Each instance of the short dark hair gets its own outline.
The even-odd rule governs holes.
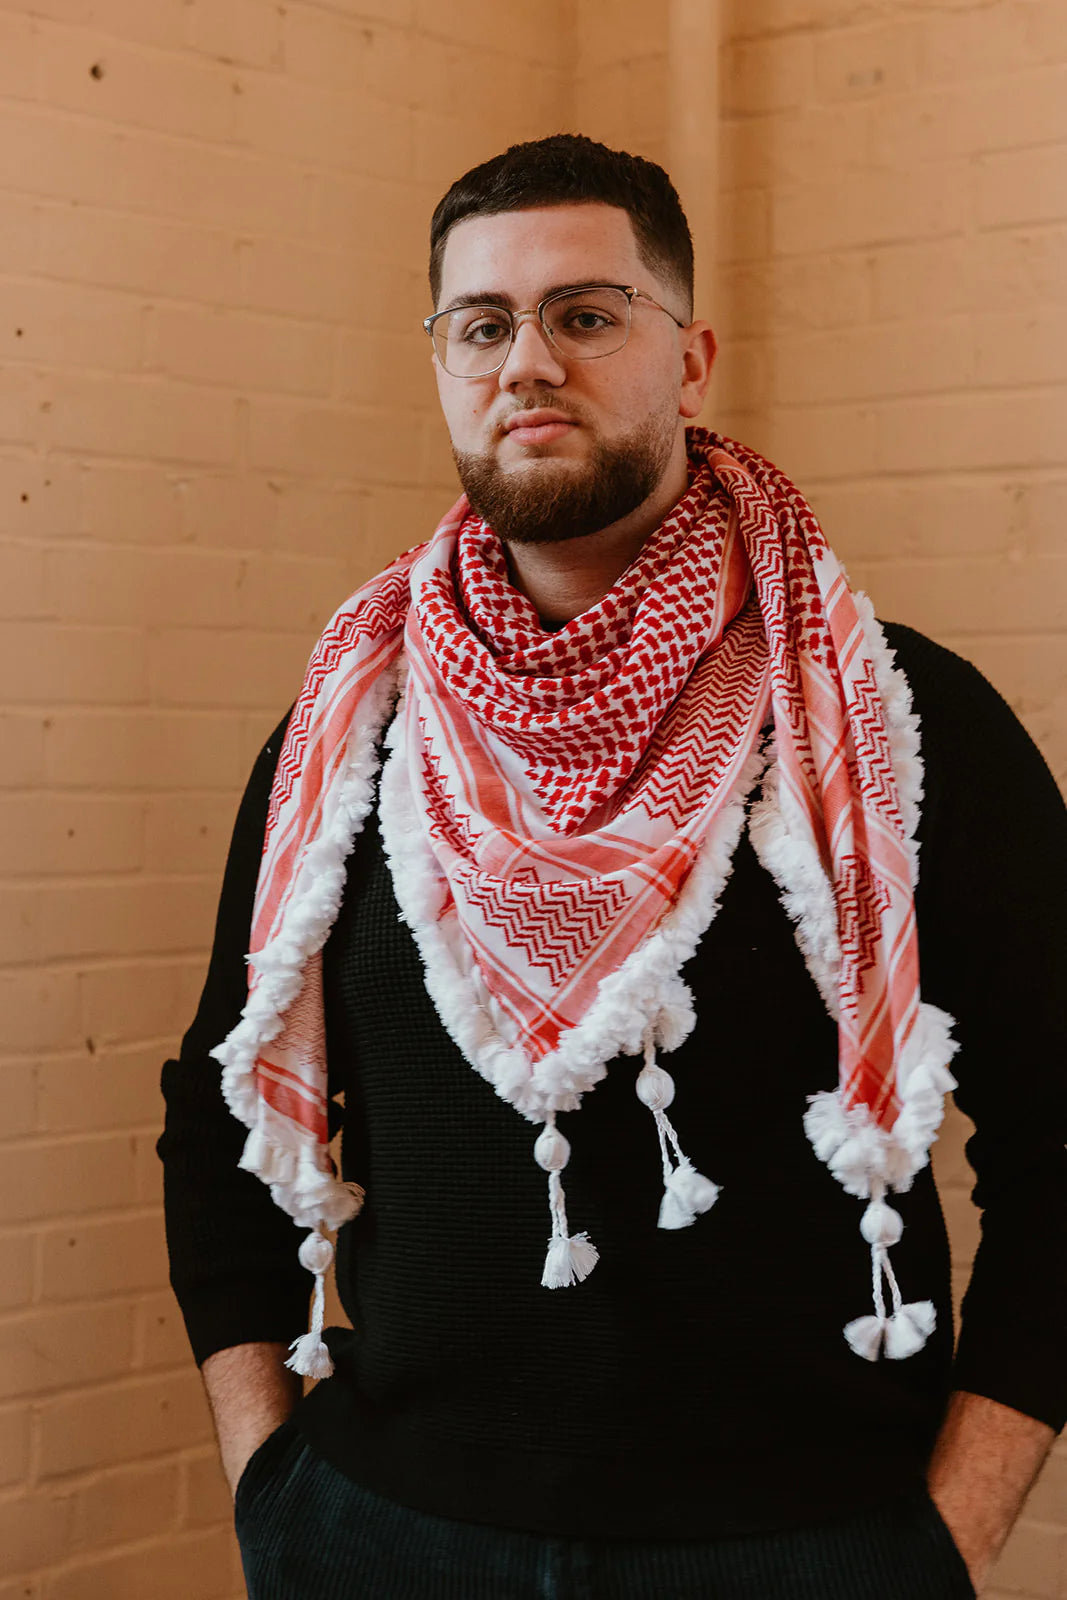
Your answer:
[[[453,225],[473,216],[487,216],[539,206],[596,203],[618,206],[630,216],[641,261],[684,293],[687,310],[691,313],[693,293],[693,248],[691,234],[677,193],[663,167],[636,155],[613,150],[583,135],[559,134],[516,145],[458,178],[436,206],[431,222],[429,278],[434,305],[439,296],[444,248]]]

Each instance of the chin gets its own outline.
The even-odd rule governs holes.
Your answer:
[[[523,448],[521,454],[512,455],[506,446],[488,454],[467,455],[454,448],[453,452],[460,480],[476,513],[506,542],[553,543],[605,529],[634,511],[653,492],[666,467],[671,440],[666,429],[649,422],[627,439],[611,444],[587,435],[579,454],[559,450],[560,441]]]

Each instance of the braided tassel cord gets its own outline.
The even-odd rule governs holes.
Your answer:
[[[290,1347],[292,1353],[284,1365],[297,1374],[317,1380],[328,1378],[335,1371],[329,1351],[322,1337],[325,1312],[325,1297],[324,1278],[334,1258],[334,1250],[330,1240],[318,1231],[312,1231],[302,1241],[298,1254],[301,1264],[315,1276],[309,1331],[293,1342]]]
[[[855,1319],[844,1327],[844,1335],[853,1352],[869,1361],[876,1361],[882,1353],[889,1359],[906,1359],[923,1348],[936,1325],[936,1309],[931,1301],[904,1304],[897,1280],[889,1259],[889,1250],[901,1237],[903,1225],[900,1215],[884,1202],[884,1185],[872,1185],[872,1198],[861,1221],[861,1233],[871,1247],[874,1314]],[[892,1312],[887,1315],[882,1279],[889,1288]]]
[[[664,1192],[659,1211],[658,1228],[674,1230],[689,1226],[713,1206],[720,1192],[719,1186],[697,1171],[681,1149],[676,1133],[665,1112],[674,1100],[675,1086],[672,1076],[657,1064],[653,1042],[650,1035],[645,1040],[645,1065],[637,1078],[635,1087],[638,1098],[653,1114],[659,1140],[664,1182]]]
[[[564,1194],[560,1174],[570,1157],[570,1144],[555,1126],[554,1115],[551,1115],[535,1144],[534,1153],[536,1162],[549,1175],[549,1205],[552,1222],[552,1232],[547,1251],[541,1282],[545,1288],[568,1287],[584,1280],[594,1268],[599,1258],[597,1250],[585,1233],[569,1236]]]

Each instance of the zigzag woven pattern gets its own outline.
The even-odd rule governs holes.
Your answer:
[[[852,595],[806,501],[778,470],[744,446],[692,429],[689,490],[608,595],[558,632],[545,632],[530,603],[510,584],[501,543],[461,500],[428,543],[407,554],[341,607],[316,648],[279,762],[256,904],[252,956],[288,936],[287,908],[301,864],[328,824],[344,775],[349,738],[385,668],[403,651],[409,672],[398,730],[433,889],[428,899],[459,973],[474,975],[504,1042],[535,1070],[592,1006],[602,983],[654,932],[677,901],[699,854],[731,842],[729,811],[769,719],[773,720],[782,814],[825,874],[839,918],[840,1081],[846,1107],[864,1104],[887,1127],[899,1109],[894,1069],[918,1014],[918,971],[909,860],[882,704],[869,651]],[[326,1072],[321,1050],[296,1004],[260,1060],[258,1091],[276,1114],[285,1114],[277,1084],[301,1077],[318,1103]]]
[[[479,911],[486,927],[500,933],[509,948],[523,952],[531,965],[545,969],[551,985],[559,986],[582,962],[587,951],[595,947],[622,909],[627,893],[618,877],[575,882],[557,879],[543,882],[512,878],[506,881],[469,871],[465,876],[464,891],[466,906]]]

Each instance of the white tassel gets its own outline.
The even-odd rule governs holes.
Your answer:
[[[849,1345],[856,1354],[869,1361],[876,1361],[880,1355],[884,1338],[886,1323],[884,1316],[868,1315],[854,1320],[844,1327],[844,1335]]]
[[[713,1206],[718,1197],[719,1187],[709,1179],[695,1170],[684,1156],[666,1185],[695,1215],[704,1214]]]
[[[685,1157],[665,1180],[665,1189],[660,1208],[658,1225],[661,1229],[672,1230],[690,1226],[701,1215],[711,1208],[719,1194],[719,1187],[694,1169]]]
[[[571,1238],[565,1236],[553,1237],[549,1244],[541,1281],[545,1288],[568,1287],[583,1281],[591,1272],[599,1259],[597,1250],[586,1234],[582,1233]]]
[[[891,1359],[906,1359],[924,1347],[936,1324],[936,1312],[932,1301],[924,1301],[905,1304],[887,1320],[885,1343],[885,1355]]]
[[[325,1312],[325,1297],[324,1278],[334,1258],[332,1243],[320,1232],[312,1231],[302,1241],[298,1254],[301,1265],[314,1274],[315,1278],[309,1331],[293,1342],[290,1347],[292,1353],[284,1365],[297,1374],[316,1380],[329,1378],[335,1370],[328,1349],[322,1338]]]
[[[672,1076],[657,1064],[651,1030],[645,1036],[645,1065],[637,1078],[635,1087],[638,1098],[653,1113],[660,1145],[664,1184],[657,1225],[660,1229],[671,1231],[690,1226],[699,1214],[707,1212],[714,1204],[720,1192],[719,1186],[697,1171],[681,1149],[674,1129],[665,1113],[675,1096],[675,1085]],[[672,1164],[671,1150],[677,1165]]]
[[[903,1230],[902,1218],[884,1199],[884,1184],[876,1180],[871,1183],[872,1198],[861,1220],[861,1234],[871,1247],[873,1291],[875,1314],[855,1319],[845,1326],[843,1334],[851,1349],[865,1360],[876,1361],[883,1352],[887,1358],[897,1360],[907,1359],[924,1347],[936,1324],[936,1309],[931,1301],[904,1303],[889,1258],[888,1249],[899,1241]],[[889,1288],[893,1310],[887,1317],[883,1289],[883,1277]]]
[[[534,1145],[534,1155],[538,1165],[549,1174],[549,1201],[552,1229],[541,1280],[542,1286],[552,1289],[571,1286],[584,1280],[591,1273],[599,1258],[597,1250],[585,1233],[569,1237],[564,1194],[559,1173],[569,1162],[570,1144],[556,1127],[552,1113]]]
[[[667,1231],[677,1230],[690,1226],[696,1219],[696,1214],[688,1207],[669,1189],[665,1189],[660,1205],[657,1224],[659,1229]]]

